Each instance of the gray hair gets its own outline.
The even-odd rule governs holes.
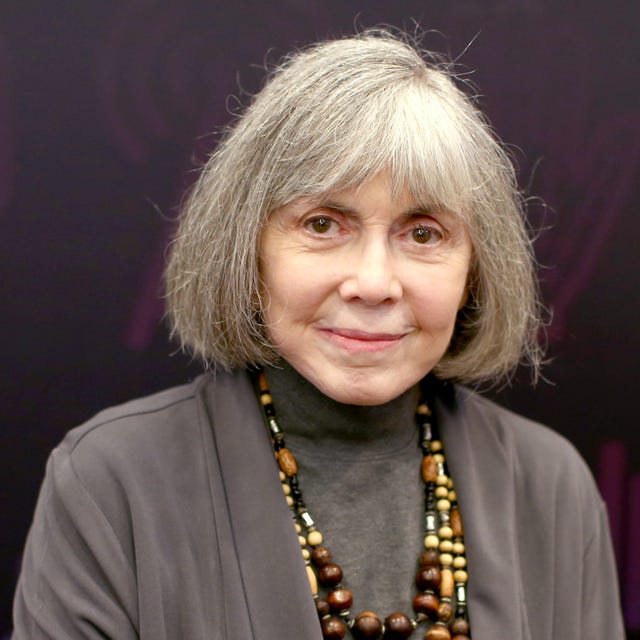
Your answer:
[[[440,378],[465,382],[496,381],[506,377],[522,359],[538,367],[540,318],[532,250],[511,162],[470,97],[457,88],[449,65],[386,31],[369,32],[353,37],[319,43],[286,58],[230,129],[204,167],[183,208],[166,272],[168,315],[181,344],[210,365],[232,368],[272,362],[278,358],[262,324],[258,249],[260,233],[271,211],[302,196],[314,196],[357,186],[382,171],[388,171],[396,194],[405,188],[425,207],[445,208],[464,220],[474,248],[466,303],[459,313],[450,347],[434,371]]]

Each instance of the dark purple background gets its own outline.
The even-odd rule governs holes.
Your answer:
[[[532,393],[524,375],[501,398],[507,405],[555,427],[574,441],[596,472],[610,509],[629,627],[640,630],[640,552],[636,546],[640,521],[640,439],[633,402],[640,396],[638,364],[640,299],[637,288],[639,219],[640,127],[638,77],[640,4],[631,2],[513,0],[357,2],[351,0],[223,3],[203,0],[56,2],[4,2],[0,8],[0,299],[2,307],[2,365],[0,369],[0,479],[2,490],[0,537],[0,635],[10,628],[10,603],[20,551],[27,530],[47,454],[66,430],[105,406],[188,379],[198,371],[168,343],[158,293],[163,253],[181,193],[191,180],[194,163],[211,144],[211,131],[227,122],[236,102],[227,96],[257,89],[266,50],[271,61],[295,46],[384,22],[412,30],[414,18],[427,30],[426,45],[456,57],[480,90],[481,100],[501,137],[514,148],[522,185],[549,205],[531,205],[532,224],[554,228],[540,235],[537,246],[546,301],[554,308],[546,382]]]

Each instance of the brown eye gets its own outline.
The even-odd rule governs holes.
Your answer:
[[[430,228],[420,227],[416,227],[412,232],[413,239],[418,243],[425,244],[429,242],[432,238],[432,231]]]
[[[322,234],[325,233],[331,229],[332,219],[328,217],[317,217],[308,221],[309,227],[316,233]]]

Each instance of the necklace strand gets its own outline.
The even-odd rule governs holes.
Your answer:
[[[416,419],[420,432],[423,457],[421,471],[425,487],[425,527],[424,550],[420,556],[415,581],[419,592],[413,600],[414,618],[402,613],[392,613],[383,620],[376,614],[367,610],[352,617],[353,593],[343,585],[343,571],[335,562],[305,504],[299,484],[297,462],[285,444],[285,437],[276,420],[275,412],[264,372],[258,372],[258,386],[261,402],[271,436],[285,498],[291,510],[311,590],[319,617],[324,640],[342,640],[349,629],[354,640],[407,640],[420,623],[430,620],[434,622],[424,635],[425,640],[471,640],[467,611],[467,585],[468,579],[462,523],[457,503],[457,498],[440,439],[428,405],[421,398],[416,411]],[[456,607],[454,612],[452,601],[455,592]],[[325,597],[320,592],[320,585],[327,592]]]

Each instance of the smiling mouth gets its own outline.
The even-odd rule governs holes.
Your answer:
[[[400,333],[374,333],[365,331],[346,329],[322,329],[321,332],[333,343],[350,352],[372,352],[381,351],[392,347],[398,344],[407,334],[406,332]]]
[[[329,331],[334,334],[349,339],[367,341],[388,341],[397,340],[403,337],[406,333],[373,333],[364,331],[345,329],[330,329]]]

